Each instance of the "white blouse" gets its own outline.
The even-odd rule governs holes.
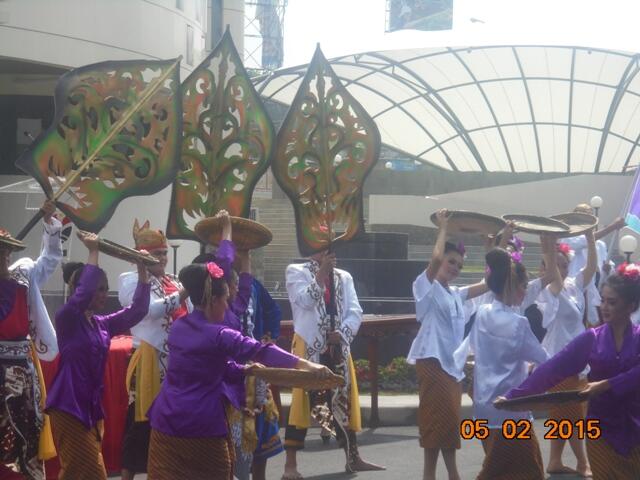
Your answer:
[[[434,358],[438,360],[443,370],[458,381],[464,378],[463,369],[455,366],[453,359],[453,353],[459,346],[463,340],[465,323],[465,311],[463,303],[467,298],[469,287],[460,288],[452,286],[447,290],[436,280],[430,282],[424,270],[416,279],[413,284],[413,292],[416,308],[416,318],[421,325],[418,333],[412,343],[407,359],[408,363],[413,364],[419,359]]]
[[[519,314],[523,315],[527,308],[536,303],[537,299],[543,290],[542,281],[539,277],[528,282],[525,296],[522,303],[518,306],[514,307]],[[465,306],[467,321],[469,321],[470,317],[475,313],[481,305],[490,304],[495,300],[495,294],[489,290],[484,294],[465,302]]]
[[[172,313],[180,307],[180,291],[176,291],[169,295],[165,295],[161,279],[149,274],[151,287],[149,309],[147,315],[137,324],[131,328],[133,346],[138,349],[141,340],[148,343],[161,353],[169,354],[167,343],[168,335],[173,320]],[[138,276],[137,271],[122,273],[119,278],[118,299],[123,308],[132,304],[133,298],[138,282]],[[173,275],[167,274],[179,290],[182,286],[177,277]],[[190,301],[187,297],[186,304],[188,312],[194,310]]]
[[[28,299],[30,330],[30,335],[39,358],[45,361],[53,361],[58,353],[58,347],[56,334],[40,291],[61,262],[63,254],[60,232],[63,225],[54,217],[49,224],[43,222],[44,228],[41,253],[35,261],[27,257],[21,258],[9,267],[11,277],[28,288]]]
[[[587,320],[592,325],[597,325],[599,318],[597,308],[601,303],[601,298],[598,288],[602,286],[608,275],[602,269],[603,263],[608,260],[608,251],[606,243],[601,240],[596,240],[597,270],[600,275],[600,281],[597,287],[595,283],[596,277],[595,275],[586,290],[588,303]],[[566,243],[574,250],[574,256],[569,265],[569,277],[576,277],[587,264],[588,250],[588,245],[585,235],[562,239],[561,242]],[[608,262],[613,265],[610,261]]]
[[[475,322],[469,335],[454,354],[457,366],[462,367],[469,353],[473,352],[475,356],[473,401],[475,419],[487,419],[489,428],[500,428],[504,420],[513,419],[532,418],[530,412],[514,412],[494,409],[492,402],[499,396],[503,395],[512,388],[519,386],[528,376],[528,362],[539,364],[547,360],[549,356],[531,330],[527,318],[518,313],[518,307],[509,307],[496,300],[492,303],[480,306],[477,312]]]
[[[567,277],[564,282],[563,288],[557,297],[556,303],[548,287],[541,295],[539,299],[539,305],[544,312],[543,325],[547,332],[542,342],[543,346],[551,356],[556,354],[575,338],[586,330],[583,321],[585,307],[584,294],[585,289],[582,271],[575,277]]]

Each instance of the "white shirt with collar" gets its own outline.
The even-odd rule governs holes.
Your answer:
[[[416,319],[421,324],[418,333],[412,343],[407,359],[409,364],[415,364],[418,359],[434,358],[438,360],[443,370],[458,381],[464,378],[462,367],[456,367],[453,360],[453,353],[460,345],[463,340],[466,315],[464,305],[468,292],[468,287],[462,288],[451,286],[446,290],[438,280],[431,282],[428,278],[425,269],[416,279],[413,284],[413,292],[416,308]]]
[[[302,264],[290,264],[286,270],[286,286],[292,310],[294,330],[305,342],[307,358],[313,361],[318,361],[320,353],[324,352],[327,348],[326,337],[330,329],[329,320],[324,299],[325,287],[318,284],[315,277],[319,267],[318,262],[313,261]],[[335,329],[341,334],[343,354],[350,354],[350,345],[358,331],[362,320],[362,310],[356,293],[352,276],[347,271],[334,268],[334,280],[336,287],[336,305],[338,312],[335,318]]]
[[[493,401],[499,396],[503,395],[512,388],[519,386],[528,377],[528,362],[539,364],[547,360],[549,356],[531,330],[527,319],[519,313],[521,307],[510,307],[497,300],[489,304],[483,305],[478,309],[475,322],[469,335],[455,353],[456,364],[462,366],[470,351],[475,354],[473,403],[475,419],[487,419],[489,428],[501,428],[503,421],[510,419],[518,420],[526,418],[532,420],[531,412],[515,412],[499,410],[493,407]]]
[[[537,299],[543,291],[542,280],[543,279],[537,278],[528,282],[524,299],[521,305],[514,307],[520,315],[524,315],[526,310],[532,305],[536,304]],[[471,316],[475,313],[481,305],[490,304],[495,300],[495,293],[488,291],[485,293],[475,298],[465,302],[466,318],[467,322],[469,321]],[[548,301],[553,301],[553,299],[549,297]],[[544,317],[545,311],[541,311]]]
[[[601,240],[596,240],[597,269],[600,278],[598,287],[595,283],[596,278],[595,274],[590,284],[586,290],[588,303],[587,320],[591,325],[595,325],[599,322],[599,318],[597,308],[601,303],[601,297],[598,289],[602,286],[608,275],[602,268],[604,262],[608,260],[608,251],[606,243]],[[568,276],[575,277],[580,273],[587,263],[588,249],[587,241],[584,235],[562,239],[561,242],[568,244],[574,252],[574,256],[569,264]],[[609,261],[610,265],[613,270],[613,262]]]
[[[20,258],[9,267],[11,277],[28,288],[28,298],[30,335],[39,358],[45,361],[53,361],[58,353],[58,347],[56,334],[40,291],[61,262],[63,254],[60,232],[63,224],[53,216],[51,224],[43,223],[44,227],[41,254],[35,261],[28,257]]]
[[[180,294],[179,290],[182,286],[176,276],[167,274],[179,289],[169,295],[165,295],[161,280],[153,275],[149,274],[151,287],[149,309],[147,314],[141,321],[131,328],[133,347],[138,348],[141,340],[151,345],[157,350],[165,354],[169,354],[167,343],[169,329],[173,320],[172,313],[180,307]],[[123,308],[131,305],[138,282],[138,276],[137,271],[122,273],[119,277],[118,299]],[[187,298],[186,305],[189,312],[193,310],[191,303]]]
[[[566,277],[563,287],[557,297],[557,302],[553,300],[554,295],[549,290],[548,286],[540,297],[541,310],[544,310],[543,325],[547,332],[541,344],[551,356],[555,355],[580,334],[585,331],[583,320],[585,306],[584,295],[585,288],[582,271],[575,277]]]

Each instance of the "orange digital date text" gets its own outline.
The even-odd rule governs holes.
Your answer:
[[[601,429],[599,425],[599,420],[592,419],[586,420],[580,420],[573,422],[569,420],[559,420],[550,419],[545,421],[544,425],[547,429],[544,435],[544,439],[561,439],[565,440],[575,436],[580,439],[598,439],[601,435]],[[532,424],[530,420],[526,419],[508,419],[502,422],[501,430],[502,437],[509,440],[516,439],[530,439],[532,431]],[[468,440],[474,438],[481,440],[488,438],[490,431],[487,419],[480,419],[474,420],[468,419],[462,421],[460,425],[460,434],[463,439]]]

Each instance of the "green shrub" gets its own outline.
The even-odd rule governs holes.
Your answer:
[[[380,391],[403,392],[413,393],[417,391],[417,381],[415,367],[407,363],[405,357],[395,357],[387,366],[378,366],[378,388]],[[361,359],[354,362],[359,389],[362,391],[370,391],[372,376],[368,360]]]

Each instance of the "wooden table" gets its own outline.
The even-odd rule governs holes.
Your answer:
[[[415,315],[364,315],[363,320],[358,333],[358,336],[367,338],[367,348],[368,358],[372,375],[371,386],[371,415],[369,421],[370,427],[374,428],[380,425],[378,402],[378,365],[379,339],[387,336],[399,334],[416,334],[419,328]],[[293,322],[290,320],[280,322],[280,337],[278,344],[284,348],[290,347],[293,336]]]

